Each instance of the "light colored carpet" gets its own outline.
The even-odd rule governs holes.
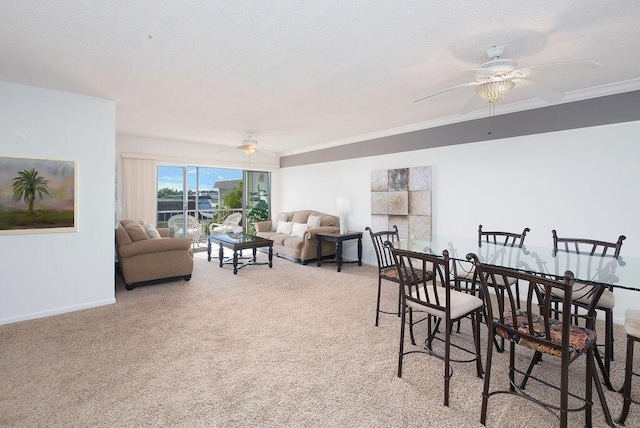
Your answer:
[[[479,427],[482,380],[476,377],[474,364],[454,364],[450,407],[443,406],[443,362],[433,357],[415,353],[405,358],[403,378],[396,377],[400,318],[383,314],[379,328],[374,326],[377,269],[370,266],[345,265],[339,274],[333,264],[303,266],[275,258],[273,270],[265,266],[250,266],[233,275],[229,266],[221,269],[216,262],[206,262],[206,253],[197,253],[193,278],[190,282],[178,281],[141,287],[129,292],[117,280],[117,304],[0,327],[0,426],[85,427],[142,426],[201,427]],[[558,421],[547,412],[525,400],[502,394],[489,400],[488,427],[555,426]],[[622,384],[624,348],[623,329],[617,325],[613,383],[616,388]],[[496,356],[492,384],[506,386],[507,353]],[[397,287],[385,283],[383,305],[392,310],[397,298]],[[573,385],[578,392],[583,382],[583,361],[572,364]],[[619,394],[605,391],[614,419],[623,401]],[[639,426],[640,409],[633,406],[626,426]],[[598,402],[594,407],[594,426],[605,426]],[[583,412],[570,415],[570,426],[583,426]],[[557,366],[552,358],[545,358],[537,374]],[[469,338],[469,323],[463,326],[462,341]],[[526,351],[517,358],[521,365],[529,361]],[[530,392],[545,392],[532,384]],[[634,394],[640,393],[636,380]]]

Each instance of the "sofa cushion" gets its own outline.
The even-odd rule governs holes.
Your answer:
[[[270,239],[277,245],[283,245],[285,240],[286,239],[291,238],[291,235],[287,234],[281,234],[277,233],[268,238]]]
[[[321,220],[321,216],[309,215],[307,222],[309,228],[315,228],[320,227]]]
[[[280,221],[278,224],[276,231],[278,233],[286,234],[287,235],[291,235],[292,227],[293,223],[292,222],[288,222]]]
[[[303,237],[306,232],[309,228],[308,224],[306,223],[293,223],[291,235],[294,236],[299,237]]]
[[[138,223],[132,220],[122,220],[121,224],[133,242],[151,239],[147,233],[143,227]]]
[[[155,226],[149,223],[144,220],[139,220],[139,222],[147,233],[150,239],[160,239],[161,237],[160,233],[158,231]]]
[[[258,232],[257,231],[256,236],[267,239],[272,239],[273,236],[277,235],[277,232],[268,230],[270,231]]]
[[[291,248],[298,250],[302,249],[304,239],[300,237],[291,236],[285,238],[282,245],[286,247]]]

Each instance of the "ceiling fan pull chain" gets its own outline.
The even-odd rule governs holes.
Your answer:
[[[494,127],[495,106],[493,103],[492,103],[490,103],[489,112],[489,129],[488,134],[491,135],[492,135]]]

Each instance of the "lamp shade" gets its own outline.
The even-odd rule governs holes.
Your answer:
[[[338,212],[346,212],[350,211],[351,206],[350,203],[350,199],[347,197],[337,197],[337,208]]]

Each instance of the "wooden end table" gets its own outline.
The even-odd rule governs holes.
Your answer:
[[[345,263],[358,263],[359,266],[362,266],[362,232],[348,231],[343,233],[339,231],[334,231],[332,232],[322,232],[316,233],[317,241],[317,265],[321,267],[322,261],[322,242],[324,241],[335,242],[336,248],[336,267],[338,272],[341,272],[342,264]],[[342,256],[343,241],[354,240],[352,239],[357,239],[358,261],[343,261]]]
[[[212,243],[215,242],[219,244],[219,265],[221,268],[225,264],[233,264],[234,275],[238,273],[238,269],[252,264],[257,265],[263,265],[268,264],[270,269],[272,267],[273,249],[272,251],[273,241],[252,235],[242,233],[238,234],[228,234],[208,235],[207,258],[209,262],[211,259],[212,247]],[[257,249],[268,247],[268,262],[256,263]],[[246,249],[252,249],[252,257],[242,257],[241,252]],[[232,249],[233,253],[232,257],[224,258],[224,248]],[[238,260],[247,260],[241,262]]]

